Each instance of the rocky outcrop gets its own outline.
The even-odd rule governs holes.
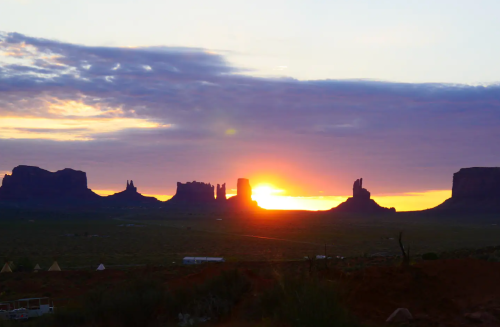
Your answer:
[[[14,168],[11,175],[5,175],[0,188],[0,200],[6,201],[40,201],[63,200],[67,199],[87,201],[101,198],[87,187],[87,178],[85,172],[75,170],[67,168],[56,172],[52,172],[33,166],[20,165]]]
[[[130,181],[130,184],[127,179],[127,183],[125,191],[132,192],[138,193],[137,192],[137,187],[134,186],[133,180]]]
[[[336,207],[330,210],[334,212],[353,213],[365,213],[369,214],[374,213],[391,213],[396,212],[395,208],[388,208],[382,207],[376,203],[373,199],[370,198],[371,195],[369,191],[362,187],[362,177],[354,182],[353,189],[353,197],[348,198],[346,201],[340,204]]]
[[[453,174],[452,197],[432,210],[441,211],[449,211],[465,213],[466,212],[500,212],[500,167],[473,167],[471,168],[463,168]]]
[[[353,189],[353,197],[359,199],[369,200],[371,195],[369,191],[366,189],[362,188],[362,183],[363,179],[361,178],[354,182]]]
[[[226,185],[225,183],[221,185],[219,184],[217,184],[216,195],[216,200],[219,202],[225,202],[226,200]]]
[[[177,187],[176,194],[167,202],[176,203],[207,203],[215,201],[214,194],[214,186],[209,183],[206,183],[193,181],[193,182],[182,183],[178,182]]]
[[[464,199],[475,199],[496,198],[500,198],[500,167],[485,168],[475,167],[473,168],[463,168],[453,175],[452,198],[459,200]]]
[[[113,205],[131,205],[154,204],[159,204],[160,201],[153,197],[144,196],[137,191],[137,187],[135,187],[132,179],[130,182],[127,180],[126,188],[125,190],[106,197],[105,199],[113,202]]]
[[[232,197],[228,199],[228,204],[233,207],[244,208],[257,208],[257,202],[252,200],[251,195],[252,197],[252,190],[248,179],[244,178],[239,178],[237,182],[237,195]]]

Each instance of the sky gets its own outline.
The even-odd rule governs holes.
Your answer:
[[[352,183],[361,176],[376,202],[402,210],[417,210],[435,206],[450,196],[453,173],[466,166],[500,166],[500,64],[498,1],[249,1],[112,1],[0,0],[0,173],[9,173],[17,164],[34,165],[53,171],[69,167],[87,172],[89,187],[102,194],[123,190],[127,180],[133,179],[140,192],[166,199],[175,193],[176,182],[198,181],[227,184],[229,194],[235,190],[237,177],[249,178],[255,192],[254,198],[266,208],[325,209],[335,206],[352,193]]]

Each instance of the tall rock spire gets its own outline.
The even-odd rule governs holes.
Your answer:
[[[134,186],[133,181],[134,180],[130,180],[130,184],[128,180],[127,179],[127,184],[126,191],[133,192],[137,192],[137,187]]]
[[[221,187],[218,183],[217,185],[216,200],[221,201],[225,201],[226,199],[226,185],[224,182]]]

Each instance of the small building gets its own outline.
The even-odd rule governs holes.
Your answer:
[[[198,264],[210,262],[214,262],[218,263],[225,262],[224,258],[220,257],[184,257],[183,260],[183,264]]]

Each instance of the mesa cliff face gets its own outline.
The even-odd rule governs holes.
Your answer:
[[[395,208],[388,208],[382,207],[376,203],[373,199],[370,198],[371,194],[368,190],[362,187],[362,177],[354,182],[353,187],[353,197],[348,198],[346,201],[340,204],[336,207],[330,210],[334,212],[351,213],[392,213],[396,212]]]
[[[227,199],[226,196],[226,184],[217,184],[216,193],[216,199],[214,196],[214,185],[207,183],[197,182],[177,183],[177,187],[176,194],[169,200],[165,204],[165,208],[190,209],[196,208],[200,209],[221,210],[245,209],[257,207],[257,203],[251,199],[252,192],[248,179],[240,178],[237,185],[237,195]]]
[[[176,194],[168,201],[174,203],[207,203],[215,201],[214,194],[214,186],[209,183],[206,183],[193,181],[193,182],[182,183],[178,182],[177,187]]]
[[[472,167],[474,168],[463,168],[453,175],[452,198],[457,199],[464,199],[500,197],[500,167],[488,168]]]
[[[452,197],[440,205],[430,210],[438,211],[447,211],[467,213],[474,212],[500,212],[500,167],[473,167],[471,168],[463,168],[453,174]]]
[[[62,199],[89,200],[95,200],[101,198],[89,189],[88,190],[86,173],[68,168],[58,171],[52,172],[33,166],[27,166],[21,165],[14,168],[11,175],[5,175],[0,188],[0,200],[57,200]]]

